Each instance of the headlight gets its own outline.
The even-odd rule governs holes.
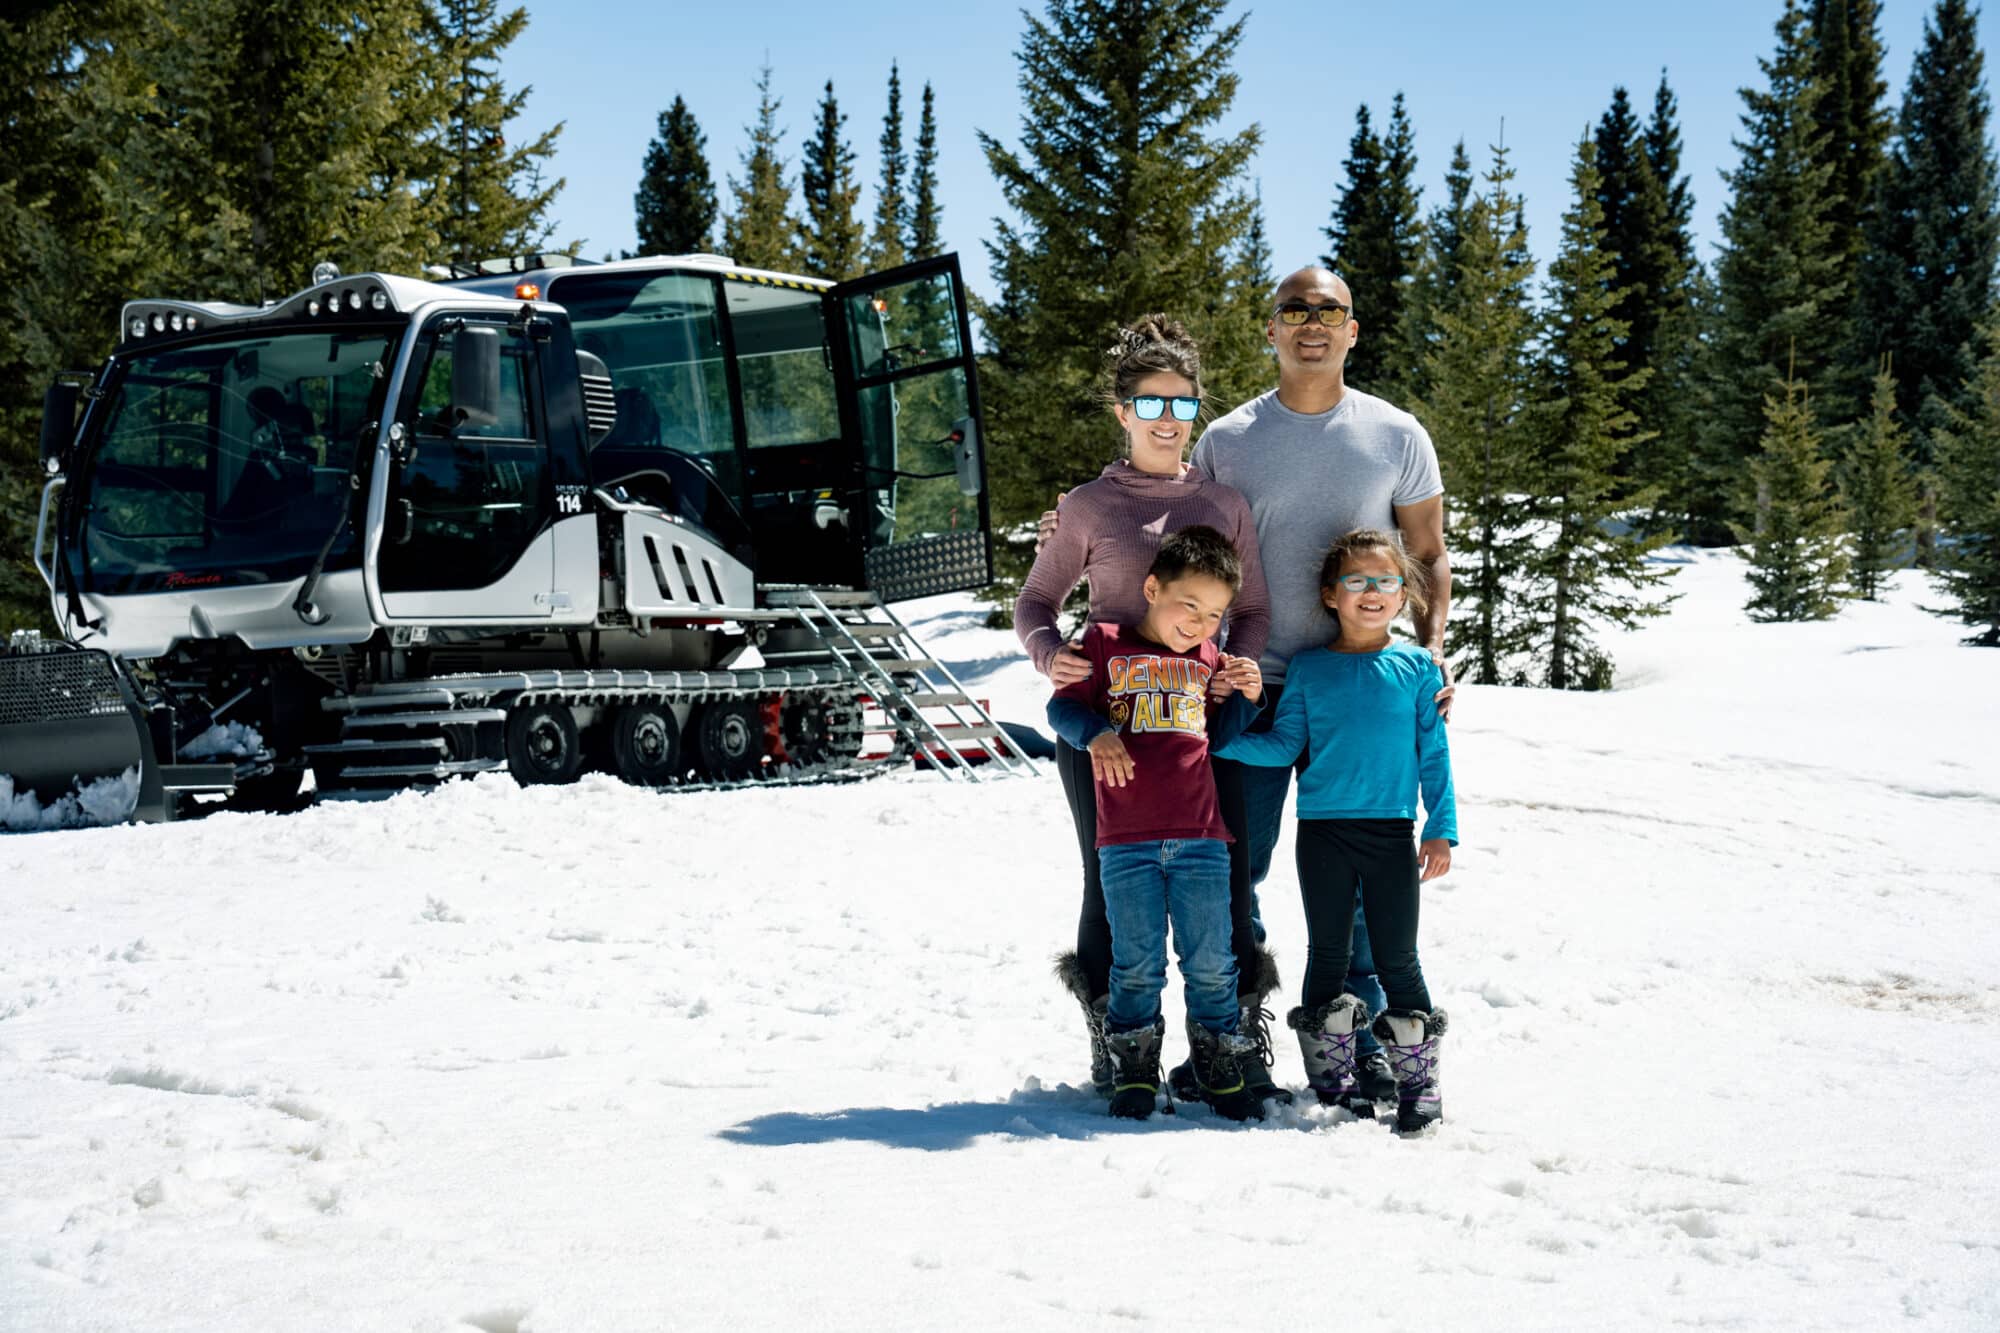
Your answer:
[[[136,338],[143,337],[147,330],[146,320],[141,316],[135,316],[130,320],[129,331],[131,337]]]
[[[309,300],[306,307],[307,314],[312,317],[317,317],[321,311],[321,301],[316,297]]]
[[[166,322],[164,313],[155,311],[151,317],[151,327],[154,332],[164,332],[166,328]]]
[[[169,320],[170,327],[174,332],[178,332],[182,331],[184,323],[183,317],[180,313],[176,312],[170,315]]]
[[[370,296],[370,304],[373,310],[380,312],[386,310],[388,306],[387,292],[381,289],[375,289]]]

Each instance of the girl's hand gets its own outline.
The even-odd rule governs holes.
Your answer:
[[[1420,882],[1425,882],[1442,876],[1448,872],[1452,859],[1451,843],[1446,839],[1432,839],[1421,842],[1419,850]]]
[[[1095,780],[1115,788],[1120,788],[1132,781],[1135,769],[1134,760],[1116,732],[1104,731],[1091,741],[1089,748]]]
[[[1252,703],[1258,702],[1262,692],[1261,671],[1257,660],[1246,657],[1236,657],[1224,654],[1221,659],[1221,666],[1216,678],[1222,680],[1227,687],[1216,695],[1221,698],[1232,690],[1242,693]]]
[[[1072,645],[1064,644],[1051,660],[1048,674],[1053,686],[1058,689],[1088,679],[1092,670],[1090,660]]]

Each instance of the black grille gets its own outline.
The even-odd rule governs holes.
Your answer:
[[[618,416],[613,381],[609,378],[584,373],[580,374],[589,434],[594,441],[609,434],[616,424]]]
[[[866,557],[867,586],[886,602],[985,587],[992,581],[988,535],[980,529],[917,539],[870,550]]]
[[[0,656],[0,727],[40,722],[54,722],[125,713],[126,708],[111,661],[100,650],[71,650]]]

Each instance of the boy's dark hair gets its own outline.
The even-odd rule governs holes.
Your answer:
[[[1148,573],[1164,585],[1191,573],[1212,577],[1226,584],[1233,596],[1241,590],[1242,564],[1236,548],[1228,538],[1212,527],[1197,524],[1166,537],[1154,559]]]

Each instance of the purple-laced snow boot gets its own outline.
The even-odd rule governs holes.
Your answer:
[[[1359,1095],[1356,1079],[1357,1043],[1361,1024],[1366,1021],[1367,1011],[1364,1001],[1351,994],[1344,994],[1309,1012],[1300,1006],[1290,1010],[1286,1023],[1297,1034],[1309,1083],[1321,1104],[1345,1107],[1361,1118],[1373,1118],[1373,1104]]]
[[[1397,1133],[1415,1134],[1443,1119],[1438,1070],[1440,1040],[1447,1028],[1447,1016],[1443,1010],[1423,1011],[1390,1009],[1377,1017],[1371,1029],[1384,1048],[1398,1083]]]

